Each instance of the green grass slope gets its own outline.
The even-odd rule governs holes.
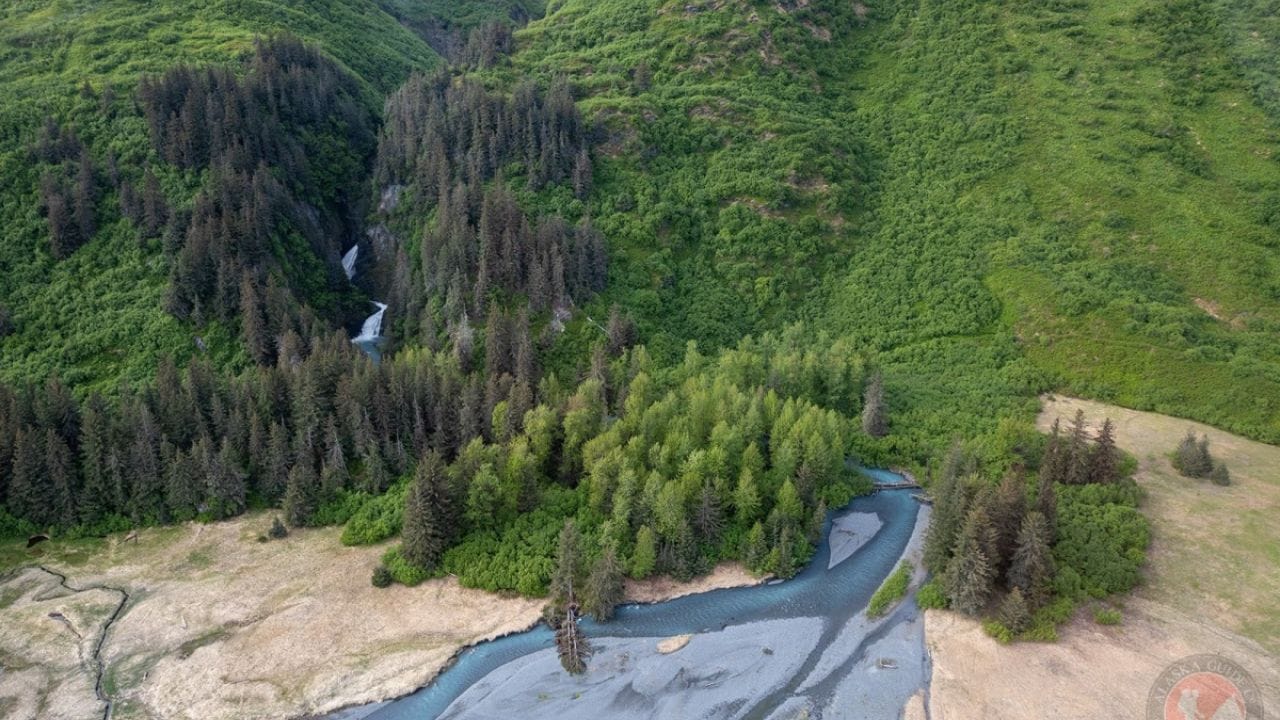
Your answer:
[[[588,211],[611,244],[610,289],[586,311],[598,319],[617,301],[637,318],[643,338],[659,360],[677,361],[690,339],[709,349],[798,320],[850,338],[885,370],[895,433],[880,449],[924,457],[957,433],[986,435],[1014,445],[1040,390],[1056,387],[1117,403],[1200,419],[1261,439],[1280,441],[1280,91],[1276,83],[1280,28],[1267,0],[1057,0],[1051,3],[923,0],[864,3],[628,0],[481,3],[420,0],[195,3],[173,0],[139,7],[116,2],[9,3],[0,16],[0,303],[13,313],[18,332],[0,342],[0,376],[36,378],[55,370],[82,387],[144,377],[160,353],[191,354],[193,331],[162,312],[165,270],[155,249],[140,245],[107,196],[96,240],[60,264],[50,258],[28,148],[49,113],[75,128],[99,161],[137,170],[150,160],[144,127],[127,94],[139,75],[182,62],[231,61],[259,35],[286,29],[318,44],[362,80],[373,105],[411,70],[439,62],[426,41],[443,28],[459,30],[493,17],[539,18],[517,34],[517,53],[487,76],[492,85],[509,86],[522,76],[571,78],[584,111],[600,126],[595,189],[584,208],[563,194],[536,199],[547,211]],[[556,352],[565,367],[582,356],[599,329],[580,319]],[[225,365],[242,361],[232,332],[214,325],[197,329]],[[163,178],[171,195],[191,190],[176,176]]]
[[[565,72],[578,84],[584,109],[607,129],[591,211],[616,248],[609,296],[635,312],[651,345],[676,356],[690,338],[711,345],[795,319],[808,319],[879,353],[899,430],[934,445],[957,431],[1017,435],[1000,417],[1023,417],[1035,389],[1057,387],[1127,405],[1191,417],[1270,441],[1280,440],[1280,265],[1280,168],[1273,79],[1275,25],[1262,3],[1186,0],[1172,6],[1141,0],[1106,0],[1000,4],[988,2],[787,3],[565,2],[519,34],[515,69],[547,76]]]

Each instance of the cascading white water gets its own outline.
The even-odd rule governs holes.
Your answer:
[[[381,328],[384,313],[388,306],[385,304],[374,301],[373,304],[379,309],[364,321],[360,334],[356,337],[352,339],[352,343],[371,343],[377,341],[381,336]]]
[[[344,271],[349,280],[353,280],[355,273],[355,264],[358,256],[359,244],[352,246],[343,257],[341,262]]]

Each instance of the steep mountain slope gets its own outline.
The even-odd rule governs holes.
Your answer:
[[[0,251],[0,326],[0,378],[40,378],[56,371],[77,387],[114,386],[121,379],[139,381],[151,374],[160,355],[172,354],[183,360],[197,352],[196,333],[220,366],[243,364],[235,321],[181,322],[165,311],[167,264],[131,223],[121,218],[120,178],[142,187],[143,170],[154,166],[163,192],[178,211],[190,202],[200,176],[164,171],[159,162],[163,153],[148,144],[147,126],[132,94],[141,76],[162,73],[180,64],[224,65],[240,73],[256,39],[284,32],[313,43],[358,85],[358,100],[372,113],[411,70],[435,67],[441,60],[418,30],[425,25],[440,29],[433,39],[462,46],[469,29],[491,18],[528,17],[529,3],[483,4],[420,2],[314,2],[303,5],[267,1],[198,3],[181,0],[145,4],[67,0],[53,3],[19,2],[7,4],[0,13],[0,208],[4,228]],[[62,163],[69,181],[78,158],[36,158],[47,117],[86,148],[92,175],[93,240],[61,260],[52,257],[41,176]],[[358,178],[346,191],[364,198],[363,181]],[[316,158],[320,166],[335,158]]]
[[[1268,44],[1276,32],[1263,7],[1246,3],[1184,2],[1173,8],[1138,0],[1000,5],[983,2],[790,3],[564,3],[520,34],[515,68],[549,75],[566,71],[579,82],[584,110],[609,128],[590,212],[621,252],[611,297],[639,314],[649,342],[677,355],[685,339],[721,344],[743,333],[805,316],[878,350],[906,433],[944,414],[922,437],[982,427],[1036,387],[1058,387],[1208,421],[1262,438],[1280,440],[1280,364],[1275,341],[1280,307],[1277,136]]]

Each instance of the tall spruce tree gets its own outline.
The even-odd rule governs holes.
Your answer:
[[[1064,483],[1076,485],[1085,484],[1089,481],[1090,455],[1085,418],[1083,410],[1077,410],[1072,426],[1066,456],[1064,478]]]
[[[1040,463],[1039,474],[1041,481],[1051,484],[1065,482],[1068,449],[1064,445],[1060,427],[1060,420],[1055,418],[1047,444]]]
[[[971,615],[976,615],[985,609],[992,596],[996,572],[986,549],[992,529],[984,509],[979,505],[970,512],[960,536],[952,558],[943,574],[942,583],[953,609]]]
[[[968,508],[968,494],[961,478],[953,471],[944,470],[933,493],[933,509],[930,523],[926,537],[923,560],[926,568],[936,575],[941,575],[949,562],[959,534],[963,527]]]
[[[443,461],[438,454],[432,452],[420,460],[406,497],[402,534],[402,555],[407,561],[425,569],[434,570],[455,534],[455,529],[452,525],[452,497],[446,486],[447,481]]]
[[[1007,569],[1017,546],[1019,528],[1027,511],[1026,486],[1022,468],[1016,465],[1006,473],[1000,484],[989,508],[989,514],[997,537],[996,556],[991,558],[999,576]]]
[[[555,566],[551,580],[550,587],[553,608],[562,608],[570,602],[574,587],[579,584],[583,574],[584,562],[581,536],[573,520],[566,520],[559,535],[556,553]]]
[[[1092,483],[1110,483],[1118,480],[1118,460],[1112,421],[1107,417],[1097,435],[1089,460],[1089,478]]]
[[[615,608],[624,599],[624,586],[622,569],[613,546],[610,544],[605,547],[600,556],[593,565],[583,591],[583,610],[599,622],[609,621],[613,616]]]
[[[51,428],[46,431],[45,456],[45,470],[51,491],[51,518],[60,527],[69,528],[77,523],[76,505],[77,484],[71,451],[61,436]]]
[[[289,470],[283,505],[283,511],[286,523],[293,527],[302,527],[307,524],[316,508],[319,494],[318,479],[309,457],[304,457]]]
[[[1027,513],[1018,532],[1017,545],[1008,574],[1008,582],[1011,587],[1019,589],[1033,609],[1041,606],[1048,601],[1051,591],[1051,584],[1055,574],[1055,565],[1052,553],[1049,527],[1043,515],[1036,510]]]
[[[1048,538],[1051,545],[1057,539],[1057,494],[1055,484],[1042,475],[1039,480],[1035,505],[1035,509],[1043,516],[1048,532]]]

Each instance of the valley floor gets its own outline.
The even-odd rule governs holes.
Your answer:
[[[115,701],[113,718],[285,718],[401,696],[427,683],[459,648],[477,641],[523,629],[538,621],[543,601],[461,588],[453,578],[428,581],[417,587],[373,588],[369,576],[385,547],[346,548],[338,542],[339,529],[297,530],[285,539],[261,544],[256,537],[270,525],[270,514],[259,514],[229,522],[144,530],[135,544],[116,537],[98,547],[55,546],[34,561],[66,576],[72,589],[101,585],[126,589],[131,596],[124,613],[112,624],[100,654],[105,667],[102,690]],[[98,717],[105,709],[94,693],[94,650],[120,595],[102,589],[75,593],[61,587],[56,576],[32,566],[0,580],[0,716],[17,720]],[[756,582],[736,566],[724,566],[689,586],[664,580],[629,585],[631,598],[657,600],[706,589]]]
[[[1243,666],[1261,687],[1266,708],[1280,710],[1280,530],[1272,515],[1280,504],[1280,449],[1184,420],[1087,401],[1060,397],[1046,399],[1038,425],[1046,431],[1057,417],[1066,426],[1080,408],[1092,427],[1109,417],[1115,422],[1118,446],[1138,458],[1137,482],[1147,492],[1142,511],[1151,519],[1153,536],[1142,587],[1122,599],[1123,623],[1109,628],[1095,623],[1086,610],[1061,631],[1058,643],[999,646],[975,621],[947,611],[927,611],[926,635],[933,662],[930,707],[933,720],[983,717],[993,720],[1060,718],[1141,717],[1152,684],[1167,665],[1190,654],[1219,653]],[[1234,483],[1226,488],[1177,475],[1167,457],[1190,426],[1210,437],[1212,453],[1230,466]]]
[[[144,530],[137,542],[57,543],[30,560],[67,576],[70,591],[51,573],[30,566],[0,579],[0,716],[15,718],[96,718],[103,708],[94,691],[94,653],[120,594],[92,586],[123,588],[131,598],[101,646],[102,691],[115,700],[114,718],[294,717],[402,695],[424,684],[464,645],[527,627],[537,621],[542,601],[467,590],[452,579],[433,580],[415,588],[375,589],[368,579],[384,548],[347,548],[338,543],[338,529],[296,531],[284,540],[259,543],[271,515],[259,514],[229,522]],[[980,717],[996,719],[1138,717],[1154,679],[1170,663],[1191,653],[1219,653],[1245,666],[1262,688],[1267,707],[1280,708],[1280,529],[1268,519],[1280,502],[1280,449],[1179,419],[1061,397],[1045,399],[1040,428],[1083,409],[1091,426],[1109,416],[1116,424],[1118,446],[1138,458],[1137,482],[1146,492],[1143,509],[1151,520],[1153,541],[1142,587],[1119,601],[1124,616],[1120,626],[1102,627],[1084,609],[1053,644],[997,645],[975,621],[947,612],[929,611],[924,622],[934,671],[928,694],[929,717],[939,720]],[[1189,426],[1210,436],[1212,452],[1230,465],[1234,483],[1226,488],[1178,476],[1167,457]],[[741,567],[725,566],[689,585],[662,580],[627,585],[630,599],[653,602],[691,592],[755,582]],[[907,716],[923,716],[922,704],[914,701]],[[6,549],[5,561],[11,564],[17,551]]]

